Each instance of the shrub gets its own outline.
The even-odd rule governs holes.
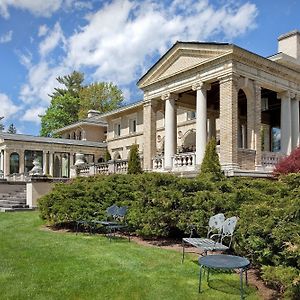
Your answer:
[[[138,150],[138,146],[137,144],[133,144],[130,149],[129,157],[128,162],[128,174],[137,174],[142,173],[142,170],[141,163]]]
[[[275,166],[274,173],[276,176],[284,174],[295,173],[300,173],[300,145],[299,147],[293,150],[290,155],[284,158]]]
[[[275,267],[271,266],[262,266],[262,278],[266,283],[274,288],[278,289],[285,299],[299,299],[300,291],[300,271],[295,268],[291,267],[279,266]]]
[[[108,150],[107,148],[104,155],[104,161],[106,162],[111,160],[111,156],[109,151]]]
[[[207,176],[213,180],[219,180],[224,179],[224,176],[221,170],[220,162],[219,161],[219,157],[216,151],[216,142],[215,138],[211,138],[207,144],[205,153],[201,166],[200,172],[200,176]]]

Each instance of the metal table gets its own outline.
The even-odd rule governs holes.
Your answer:
[[[199,294],[201,291],[202,269],[205,267],[208,269],[207,276],[207,282],[209,282],[209,269],[239,269],[240,271],[240,291],[241,299],[243,299],[243,272],[245,272],[246,285],[247,283],[248,285],[247,276],[247,270],[250,264],[250,262],[247,258],[238,256],[219,254],[221,255],[209,255],[202,257],[198,258],[198,262],[200,266],[199,285]]]

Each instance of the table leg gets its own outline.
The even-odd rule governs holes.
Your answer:
[[[240,290],[241,300],[243,299],[243,269],[240,269]]]
[[[198,292],[201,293],[201,287],[202,273],[202,267],[204,266],[200,265],[199,280],[199,288]]]
[[[245,273],[246,285],[248,285],[248,281],[247,268],[245,269]]]

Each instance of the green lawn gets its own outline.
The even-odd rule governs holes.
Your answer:
[[[43,223],[39,218],[37,212],[20,212],[16,213],[0,213],[0,252],[1,256],[0,265],[0,299],[127,299],[239,299],[239,276],[235,274],[211,274],[209,288],[205,282],[203,286],[203,293],[198,294],[198,274],[197,255],[188,255],[183,265],[181,262],[181,253],[174,251],[141,246],[124,239],[113,240],[110,244],[108,239],[99,235],[90,236],[86,234],[78,234],[48,231],[42,228]],[[257,292],[254,287],[246,288],[247,299],[259,299]]]

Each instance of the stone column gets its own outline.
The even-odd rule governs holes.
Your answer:
[[[43,174],[45,174],[43,175],[48,174],[48,153],[47,151],[43,151]]]
[[[292,149],[295,149],[300,143],[300,138],[299,133],[300,135],[299,129],[300,131],[299,124],[299,102],[300,98],[298,95],[291,101],[292,123]]]
[[[290,93],[288,92],[284,92],[278,95],[281,100],[281,150],[284,154],[289,155],[291,151],[292,147],[292,137],[291,116],[291,102]]]
[[[6,149],[4,151],[4,176],[6,176],[10,174],[10,151]]]
[[[144,142],[143,149],[143,168],[146,170],[152,170],[152,159],[156,154],[156,100],[150,99],[148,101],[146,97],[144,101],[143,112],[143,124],[144,128],[143,133]]]
[[[254,143],[254,148],[251,148],[256,150],[255,159],[255,168],[257,169],[261,169],[262,165],[261,161],[262,159],[261,138],[261,87],[258,83],[254,83],[254,89],[255,107],[254,105],[255,112],[254,137],[251,138],[254,139],[251,143]]]
[[[207,129],[207,92],[210,88],[210,85],[201,81],[192,86],[192,89],[196,91],[196,166],[200,167],[201,164],[204,157],[206,147]]]
[[[220,161],[222,168],[227,170],[239,168],[238,167],[237,140],[238,136],[238,89],[237,78],[234,74],[230,74],[226,76],[219,79],[220,81]]]
[[[52,176],[53,176],[54,172],[54,153],[50,151],[49,154],[49,175]]]
[[[162,96],[162,100],[166,101],[165,102],[165,133],[164,156],[164,163],[165,169],[170,170],[172,167],[172,157],[175,155],[177,147],[177,138],[176,134],[177,130],[177,117],[176,100],[178,99],[178,95],[169,93]]]
[[[25,172],[25,165],[24,158],[25,160],[24,155],[24,150],[20,150],[19,155],[19,173],[21,174]]]
[[[4,167],[4,152],[5,151],[1,150],[0,155],[0,171],[3,171]]]

